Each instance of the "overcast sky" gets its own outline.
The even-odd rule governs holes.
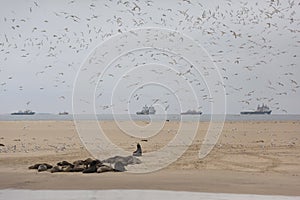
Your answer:
[[[22,109],[31,109],[37,112],[47,112],[56,113],[67,110],[72,113],[72,91],[79,91],[73,100],[77,106],[83,106],[77,112],[90,113],[83,105],[93,105],[97,113],[108,113],[112,111],[119,113],[135,113],[145,104],[153,104],[159,113],[176,113],[190,109],[198,109],[206,113],[221,113],[225,111],[231,114],[236,114],[245,109],[255,109],[258,104],[267,103],[275,114],[300,114],[300,76],[299,59],[300,3],[296,1],[201,1],[186,0],[144,1],[107,1],[97,0],[87,1],[69,0],[33,1],[1,0],[0,21],[1,26],[0,37],[0,113],[8,113]],[[85,93],[93,91],[91,97]],[[142,32],[148,28],[148,33]]]

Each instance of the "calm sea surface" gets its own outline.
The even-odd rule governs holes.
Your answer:
[[[0,121],[44,121],[48,120],[53,121],[71,121],[75,119],[78,120],[95,120],[95,119],[104,121],[115,120],[125,121],[128,120],[148,120],[159,121],[163,120],[178,121],[182,120],[183,121],[209,121],[212,119],[218,121],[224,119],[224,116],[220,115],[212,115],[204,114],[200,116],[196,115],[175,115],[177,114],[161,115],[158,114],[154,115],[128,115],[124,114],[120,115],[101,114],[95,115],[71,115],[73,114],[66,115],[46,114],[24,115],[19,116],[15,115],[5,114],[0,114]],[[225,117],[225,121],[281,121],[300,120],[300,115],[278,115],[273,114],[269,115],[226,115]]]

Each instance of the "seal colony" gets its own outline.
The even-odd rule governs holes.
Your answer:
[[[75,172],[90,173],[117,172],[122,172],[126,171],[126,166],[129,165],[140,164],[141,160],[133,156],[121,157],[123,156],[115,156],[101,161],[97,159],[88,158],[84,160],[77,160],[71,163],[65,160],[57,163],[54,167],[53,165],[46,163],[40,163],[27,167],[30,169],[35,169],[39,172],[48,171],[52,173],[61,172]]]
[[[61,172],[75,172],[90,173],[117,172],[122,172],[126,171],[126,170],[125,166],[129,165],[140,164],[141,162],[142,161],[134,156],[142,156],[142,151],[141,146],[138,142],[137,146],[137,150],[133,152],[133,156],[129,156],[125,157],[121,156],[115,156],[101,161],[97,159],[88,158],[84,160],[77,160],[71,163],[67,161],[63,161],[59,162],[54,166],[47,163],[39,163],[28,167],[28,169],[37,169],[38,172],[48,171],[52,173]]]

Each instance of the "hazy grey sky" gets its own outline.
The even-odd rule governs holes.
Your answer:
[[[176,113],[182,110],[198,108],[209,114],[215,99],[210,98],[210,92],[221,95],[220,88],[225,88],[227,113],[238,113],[243,109],[254,109],[258,104],[267,103],[276,114],[300,114],[300,71],[299,64],[300,40],[299,33],[300,29],[299,2],[295,1],[195,1],[191,0],[141,1],[104,1],[98,0],[86,1],[70,0],[32,1],[2,0],[0,10],[0,97],[1,101],[0,114],[28,108],[38,112],[51,112],[72,111],[72,93],[77,74],[85,74],[87,82],[81,87],[95,90],[95,110],[99,113],[107,113],[112,107],[117,113],[135,112],[145,104],[155,104],[159,113],[167,112]],[[200,65],[191,68],[189,62],[170,52],[165,52],[159,49],[141,49],[122,55],[114,60],[103,55],[97,55],[97,48],[109,53],[115,49],[128,47],[137,41],[129,41],[124,37],[123,43],[112,43],[114,37],[121,37],[131,30],[150,27],[173,30],[192,39],[206,50],[213,60],[201,56],[189,49],[187,53],[196,55]],[[89,69],[89,59],[93,57],[97,58],[92,63],[98,59],[111,63],[107,71],[103,72],[105,68],[99,61],[99,71]],[[214,62],[221,74],[221,82],[208,71],[213,67]],[[192,103],[191,87],[197,97],[197,102]],[[84,104],[93,104],[94,100],[78,99]],[[154,41],[163,35],[153,35],[152,40]],[[181,38],[172,43],[179,46]],[[211,79],[211,85],[206,85],[206,79]],[[200,73],[193,71],[198,67]],[[164,38],[168,42],[170,38]]]

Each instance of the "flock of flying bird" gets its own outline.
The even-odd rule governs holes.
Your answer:
[[[300,18],[299,14],[300,2],[293,0],[282,1],[278,0],[270,0],[266,2],[233,1],[227,0],[223,2],[215,1],[210,2],[191,0],[163,1],[145,0],[117,0],[102,0],[82,1],[71,0],[58,2],[42,1],[22,2],[23,6],[13,7],[13,5],[1,6],[2,16],[0,38],[0,92],[4,95],[12,96],[17,93],[25,93],[29,90],[43,96],[48,90],[49,98],[65,107],[67,102],[71,104],[72,85],[77,72],[84,69],[80,69],[82,62],[96,46],[116,35],[125,33],[133,29],[151,27],[158,27],[170,29],[190,36],[210,54],[212,60],[220,70],[223,82],[219,82],[225,89],[228,100],[234,106],[238,101],[243,109],[261,103],[267,103],[273,109],[279,113],[286,113],[291,109],[288,98],[299,98],[300,76],[298,67],[299,61],[298,55],[300,42],[299,36]],[[142,73],[140,77],[128,74],[122,76],[128,91],[136,86],[142,91],[144,77],[150,74],[154,77],[170,73],[171,69],[178,67],[177,73],[171,76],[171,84],[178,84],[178,90],[187,90],[179,84],[178,79],[182,78],[198,88],[200,103],[207,102],[213,102],[202,78],[197,76],[190,65],[179,58],[166,53],[152,50],[134,53],[117,61],[107,76],[113,79],[122,67],[132,67],[141,66],[154,61],[172,65],[168,68],[154,68]],[[161,102],[166,110],[171,108],[167,98],[161,99],[152,97],[150,104]],[[25,97],[24,104],[28,105],[32,102],[39,103],[33,94]],[[135,92],[131,98],[143,105],[141,94]],[[94,74],[91,78],[91,83],[96,84],[100,74]],[[104,110],[111,107],[108,100],[108,104],[101,104],[100,108]],[[105,91],[96,93],[98,97],[104,95]],[[131,103],[127,96],[121,101]]]

